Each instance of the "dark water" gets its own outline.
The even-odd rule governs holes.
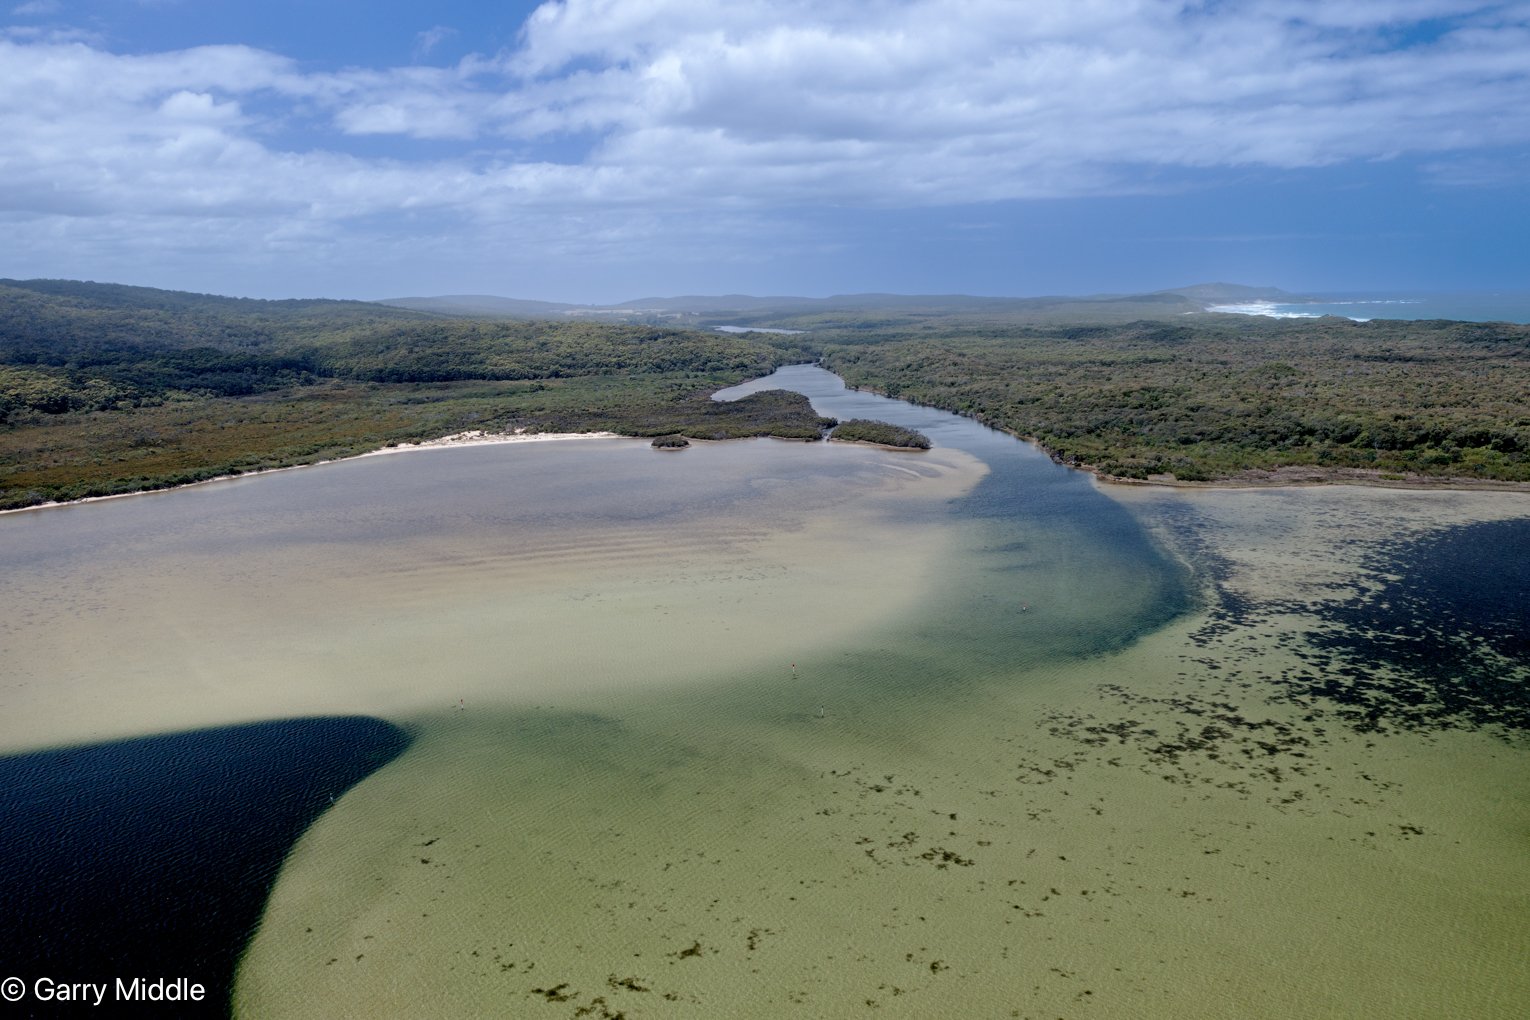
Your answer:
[[[1305,692],[1340,702],[1367,727],[1497,726],[1512,731],[1530,731],[1530,520],[1522,519],[1455,526],[1393,549],[1367,566],[1372,575],[1387,578],[1379,589],[1359,599],[1325,606],[1320,614],[1327,626],[1311,638],[1312,646],[1337,658],[1339,667],[1304,681]]]
[[[237,958],[259,920],[268,892],[288,851],[311,822],[347,789],[401,753],[409,741],[403,730],[374,718],[346,717],[259,723],[0,758],[0,976],[94,982],[183,977],[206,986],[205,1004],[143,1004],[141,1011],[157,1016],[225,1015]],[[132,1011],[108,995],[100,1010],[83,1003],[36,1003],[29,995],[5,1014],[48,1016]]]

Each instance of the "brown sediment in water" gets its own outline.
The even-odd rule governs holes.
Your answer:
[[[144,535],[114,554],[61,567],[16,565],[0,595],[0,642],[7,668],[0,751],[282,717],[362,712],[396,720],[463,702],[474,707],[526,705],[705,681],[721,672],[778,656],[783,633],[803,652],[833,645],[917,600],[916,580],[943,554],[947,539],[937,528],[910,532],[885,518],[891,508],[939,505],[976,485],[986,469],[975,458],[948,450],[913,471],[871,452],[809,447],[824,470],[772,482],[772,465],[800,459],[802,449],[763,443],[698,448],[685,472],[713,475],[704,508],[632,520],[607,517],[568,523],[533,495],[567,476],[550,458],[505,462],[526,490],[529,516],[487,529],[470,520],[461,534],[445,529],[384,541],[366,541],[368,525],[386,527],[388,511],[364,508],[324,539],[288,539],[281,518],[249,522],[271,528],[275,540],[241,550],[225,543],[216,517],[187,516],[182,535]],[[600,470],[648,478],[647,447],[624,440],[590,441],[572,458],[600,459]],[[200,497],[230,501],[238,489],[207,489]],[[674,622],[687,624],[683,647],[675,647]],[[104,508],[75,507],[60,514],[100,513]],[[330,472],[364,467],[353,461]]]
[[[763,718],[734,706],[772,678],[748,668],[709,688],[522,711],[423,718],[411,752],[352,793],[311,832],[290,861],[244,967],[236,1002],[244,1015],[457,1015],[494,1012],[555,1016],[1041,1016],[1512,1016],[1530,993],[1521,962],[1530,898],[1524,839],[1530,808],[1524,741],[1488,728],[1359,732],[1326,703],[1282,698],[1281,673],[1316,668],[1303,654],[1301,604],[1366,586],[1364,549],[1456,523],[1526,516],[1523,502],[1489,494],[1417,494],[1335,489],[1279,493],[1154,493],[1136,509],[1207,578],[1209,607],[1107,657],[1048,665],[924,699],[916,713],[833,699],[842,686],[823,679],[774,686],[783,702],[831,701],[826,718],[787,705]],[[854,672],[862,657],[828,648],[794,658],[804,679]],[[919,659],[905,619],[873,639]],[[946,580],[979,566],[968,549]]]

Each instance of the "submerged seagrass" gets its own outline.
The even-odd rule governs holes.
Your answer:
[[[929,454],[781,443],[705,444],[674,457],[622,440],[419,453],[10,519],[3,637],[18,666],[4,746],[68,740],[83,725],[133,732],[352,706],[407,725],[416,738],[404,754],[343,796],[294,849],[242,964],[234,1001],[241,1015],[813,1016],[885,1015],[1507,1015],[1530,991],[1515,959],[1526,899],[1524,742],[1497,726],[1359,729],[1338,702],[1275,683],[1285,671],[1316,671],[1300,584],[1369,585],[1357,537],[1382,550],[1400,533],[1526,513],[1514,496],[1433,494],[1386,504],[1339,489],[1323,497],[1218,493],[1128,509],[1033,450],[954,416],[844,391],[828,373],[799,367],[757,384],[804,389],[823,414],[887,419],[931,436]]]

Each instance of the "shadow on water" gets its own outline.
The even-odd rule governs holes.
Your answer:
[[[98,982],[186,978],[207,988],[205,1004],[149,1002],[142,1009],[162,1015],[226,1015],[235,966],[260,917],[269,890],[288,851],[310,824],[346,790],[400,754],[410,742],[407,733],[392,724],[366,717],[333,717],[261,723],[18,755],[0,760],[0,971],[31,983],[38,978]],[[20,1006],[48,1016],[90,1009],[88,1003],[34,1003],[30,994]],[[114,1015],[124,1011],[111,990],[104,1001]]]

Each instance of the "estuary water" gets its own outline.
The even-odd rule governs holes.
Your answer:
[[[251,782],[225,781],[219,833],[271,829],[271,764],[215,757],[243,723],[380,726],[356,763],[315,762],[320,814],[307,797],[265,841],[265,869],[199,849],[239,889],[269,894],[258,924],[233,916],[211,936],[243,950],[230,1006],[239,1016],[928,1016],[1509,1015],[1530,989],[1514,962],[1527,915],[1525,754],[1510,717],[1408,725],[1369,687],[1370,725],[1330,690],[1356,663],[1318,638],[1386,567],[1368,556],[1473,521],[1523,528],[1526,507],[1495,494],[1244,498],[1245,494],[1111,496],[1027,446],[956,416],[848,390],[826,371],[799,365],[718,396],[780,386],[808,394],[821,414],[889,420],[931,436],[930,452],[759,440],[656,451],[639,441],[597,440],[417,451],[0,519],[0,747],[13,756],[3,801],[66,817],[89,791],[37,784],[36,755],[71,749],[133,760],[147,735],[211,734],[184,752],[143,757],[157,790],[176,790],[235,761]],[[140,799],[127,856],[187,821],[165,795]],[[10,868],[0,887],[37,902],[36,873]],[[266,753],[300,773],[310,760],[273,741]],[[212,966],[167,949],[166,975]],[[64,911],[50,918],[63,932],[99,919]]]

